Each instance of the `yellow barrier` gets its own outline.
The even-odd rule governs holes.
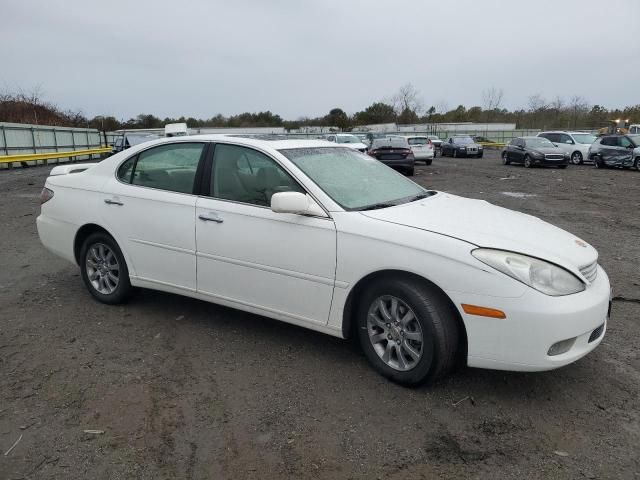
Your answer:
[[[8,163],[55,159],[106,153],[112,151],[111,147],[103,147],[99,148],[61,152],[34,153],[30,154],[18,154],[14,155],[0,156],[0,163]]]
[[[502,148],[506,146],[506,144],[505,143],[495,142],[479,142],[479,144],[485,147],[489,147]]]

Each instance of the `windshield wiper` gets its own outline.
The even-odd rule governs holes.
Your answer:
[[[378,203],[355,209],[359,211],[372,210],[386,208],[398,205],[394,203]]]
[[[413,202],[419,200],[432,196],[435,192],[432,191],[428,191],[420,194],[418,194],[408,199],[407,203]]]

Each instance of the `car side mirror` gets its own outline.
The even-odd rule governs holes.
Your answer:
[[[564,143],[569,144],[573,144],[575,143],[571,140],[569,139],[564,141],[566,142]]]
[[[319,206],[313,198],[307,194],[296,192],[279,192],[273,194],[271,198],[271,211],[278,213],[285,213],[326,217],[327,216],[323,209]]]
[[[554,142],[553,145],[556,147],[558,147],[558,144]]]

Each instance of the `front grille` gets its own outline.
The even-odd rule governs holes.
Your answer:
[[[467,152],[470,153],[477,153],[477,148],[473,147],[469,147],[468,149],[467,147]]]
[[[598,267],[597,261],[590,264],[581,268],[580,269],[581,274],[591,283],[596,279],[597,275],[597,265]]]
[[[545,157],[548,160],[562,160],[564,159],[564,155],[560,154],[546,154]]]
[[[588,343],[591,343],[596,340],[600,338],[603,332],[604,328],[604,322],[603,324],[596,328],[591,334],[589,338]]]

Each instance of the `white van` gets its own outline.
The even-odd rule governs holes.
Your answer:
[[[188,129],[186,123],[174,123],[165,125],[165,137],[185,136],[188,135]]]

